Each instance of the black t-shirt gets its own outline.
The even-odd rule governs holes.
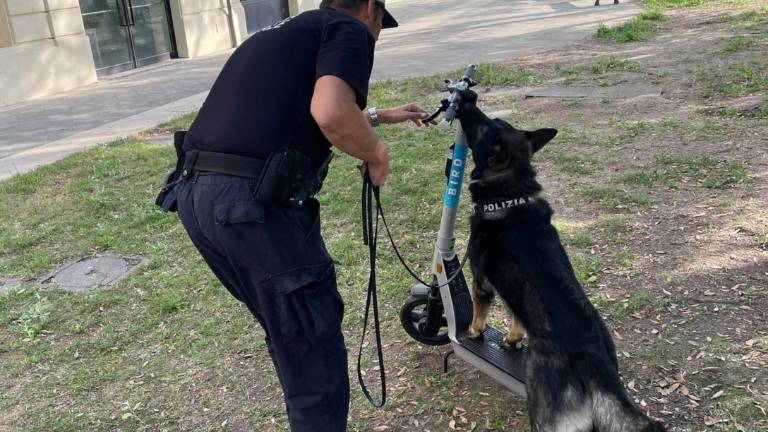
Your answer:
[[[361,110],[366,106],[368,87],[372,67],[375,41],[362,22],[332,9],[321,9],[307,12],[280,22],[255,34],[238,47],[224,66],[186,137],[184,148],[226,153],[261,158],[284,148],[291,148],[306,154],[317,164],[331,144],[324,136],[310,113],[310,106],[316,80],[325,75],[332,75],[343,79],[356,93],[357,103]]]

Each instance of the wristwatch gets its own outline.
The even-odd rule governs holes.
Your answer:
[[[372,127],[376,127],[379,125],[378,112],[376,107],[373,107],[368,109],[368,115],[370,123]]]

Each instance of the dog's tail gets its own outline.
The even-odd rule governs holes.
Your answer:
[[[622,387],[620,394],[598,390],[592,393],[593,423],[595,432],[668,432],[662,423],[651,419],[633,404]]]

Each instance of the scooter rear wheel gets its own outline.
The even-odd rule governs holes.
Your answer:
[[[438,346],[450,343],[448,331],[447,321],[443,312],[438,333],[432,336],[423,333],[426,326],[428,297],[411,295],[406,300],[400,312],[400,317],[401,323],[408,334],[417,341],[427,345]]]

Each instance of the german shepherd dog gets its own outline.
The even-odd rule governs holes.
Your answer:
[[[614,343],[603,321],[583,292],[551,221],[553,211],[545,200],[537,196],[542,188],[536,180],[531,157],[556,135],[556,129],[540,129],[533,132],[518,130],[500,119],[489,119],[475,106],[474,101],[463,105],[460,118],[474,162],[469,188],[476,209],[471,221],[471,243],[468,251],[474,280],[472,291],[474,317],[467,337],[482,337],[490,305],[496,290],[512,315],[504,343],[512,348],[520,342],[528,331],[528,353],[526,380],[530,424],[533,432],[666,432],[663,424],[651,420],[633,404],[620,380]]]

